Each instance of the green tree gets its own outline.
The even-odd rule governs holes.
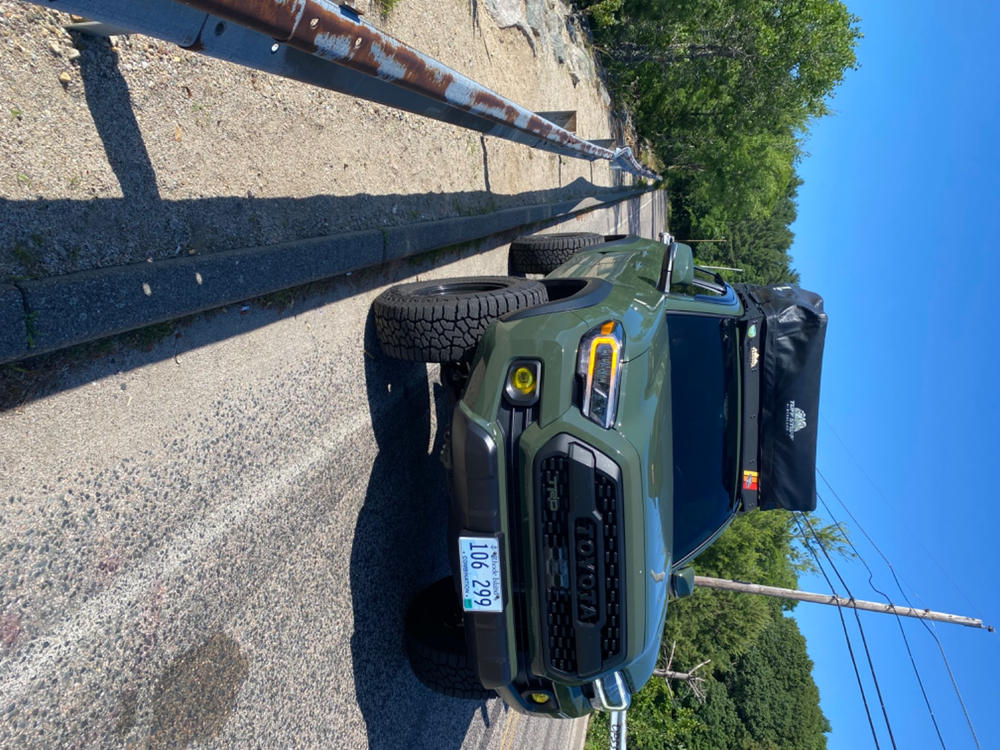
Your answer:
[[[683,745],[677,745],[673,747],[683,747],[687,750],[717,750],[721,748],[742,748],[747,744],[748,734],[736,705],[730,696],[726,686],[720,682],[712,681],[707,685],[704,703],[698,704],[678,689],[677,709],[686,708],[696,716],[701,726],[698,730],[690,733]]]
[[[860,36],[857,18],[838,0],[627,0],[621,8],[623,21],[615,30],[615,44],[605,48],[616,72],[626,76],[630,67],[638,76],[656,77],[657,72],[665,83],[682,84],[685,95],[670,101],[671,106],[682,105],[675,113],[693,124],[709,125],[710,134],[723,133],[728,125],[737,130],[772,131],[805,127],[809,119],[827,114],[826,98],[841,81],[846,70],[857,66],[854,48]]]
[[[795,167],[801,154],[800,141],[813,119],[828,113],[828,100],[848,70],[856,67],[855,48],[860,37],[859,22],[840,0],[602,0],[585,4],[598,27],[595,34],[617,98],[634,113],[637,128],[663,166],[673,210],[672,228],[676,235],[697,238],[734,237],[730,251],[749,272],[748,280],[777,283],[796,279],[787,254],[792,238],[786,227],[794,217]],[[761,242],[755,235],[761,230],[769,236]]]
[[[813,665],[807,654],[805,638],[801,634],[795,621],[786,617],[776,617],[750,650],[739,660],[737,668],[727,676],[726,687],[751,741],[746,746],[750,748],[794,748],[804,750],[818,750],[826,747],[825,733],[830,731],[830,726],[819,706],[819,693],[811,674]]]
[[[663,680],[654,678],[640,691],[635,695],[627,716],[627,746],[635,750],[666,750],[687,746],[691,738],[707,733],[704,723],[697,717],[696,710],[678,703]],[[598,713],[592,717],[588,733],[587,750],[596,750],[607,746],[610,731],[608,714]]]
[[[705,659],[710,659],[713,673],[727,672],[733,664],[760,636],[772,619],[774,602],[763,597],[697,588],[693,596],[670,603],[664,631],[662,650],[665,656],[675,643],[675,663],[689,668]],[[715,543],[697,558],[695,566],[699,574],[715,577],[733,578],[771,585],[794,588],[797,584],[796,555],[790,530],[790,514],[779,511],[751,513],[737,518]]]
[[[788,251],[794,238],[789,226],[796,218],[795,196],[800,180],[794,178],[771,212],[763,218],[728,221],[726,216],[709,206],[688,218],[686,229],[689,236],[725,237],[725,242],[697,245],[696,254],[697,261],[706,265],[720,265],[740,268],[744,273],[727,275],[729,281],[767,284],[798,283],[798,274],[792,268]]]

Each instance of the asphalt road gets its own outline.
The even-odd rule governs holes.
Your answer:
[[[299,747],[398,748],[565,748],[582,743],[582,723],[541,721],[518,716],[496,699],[479,704],[433,695],[413,678],[401,644],[405,604],[425,585],[447,573],[445,538],[446,499],[437,428],[450,409],[434,368],[385,359],[373,337],[369,303],[384,286],[405,278],[504,273],[506,246],[453,251],[339,279],[295,298],[290,310],[238,305],[188,323],[149,351],[127,350],[85,361],[58,361],[29,394],[0,393],[0,676],[0,746]],[[663,194],[658,192],[569,222],[556,230],[631,231],[653,237],[664,225]]]

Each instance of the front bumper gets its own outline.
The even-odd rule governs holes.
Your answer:
[[[500,540],[501,562],[504,570],[509,569],[509,549],[504,539],[504,524],[501,517],[498,453],[497,444],[484,428],[469,419],[458,406],[454,413],[451,436],[452,454],[452,496],[449,541],[453,570],[458,570],[457,541],[459,536],[494,536]],[[510,598],[509,583],[504,575],[502,596],[506,605],[502,613],[477,612],[465,614],[465,630],[473,647],[480,677],[485,687],[494,688],[507,684],[512,680],[513,645],[508,633],[508,614]]]
[[[497,422],[482,421],[459,403],[452,419],[451,448],[452,499],[449,541],[453,570],[458,571],[458,537],[487,536],[497,539],[502,554],[504,611],[465,613],[465,632],[481,681],[522,712],[575,718],[592,712],[592,681],[621,667],[625,659],[621,529],[622,509],[621,470],[614,460],[592,446],[563,432],[536,444],[543,434],[533,428],[533,448],[524,453],[519,448],[521,433],[537,419],[537,414],[501,412]],[[561,497],[553,511],[554,492]]]
[[[449,537],[449,545],[453,570],[458,570],[458,536],[490,536],[499,539],[504,576],[504,612],[466,612],[464,616],[466,637],[482,683],[486,687],[494,690],[510,705],[521,712],[556,717],[574,718],[591,713],[590,699],[581,685],[570,685],[545,678],[532,672],[530,662],[528,611],[523,576],[525,572],[520,564],[511,564],[522,552],[516,533],[511,534],[508,512],[504,446],[488,429],[471,418],[459,404],[454,411],[451,433],[451,455],[452,491]],[[547,694],[551,699],[541,704],[530,697]]]

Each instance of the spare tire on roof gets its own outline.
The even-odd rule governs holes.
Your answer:
[[[521,237],[511,243],[508,262],[511,275],[523,275],[529,273],[548,274],[567,261],[581,249],[601,244],[605,239],[601,234],[579,232],[573,233],[539,234]]]

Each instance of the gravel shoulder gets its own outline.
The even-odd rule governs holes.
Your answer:
[[[0,280],[35,278],[112,265],[296,240],[335,233],[481,212],[578,194],[622,180],[605,165],[557,157],[416,116],[198,55],[139,34],[98,40],[65,32],[66,15],[11,0],[0,0],[0,147],[5,167],[0,173]],[[580,25],[560,0],[402,0],[387,19],[370,6],[367,18],[381,28],[519,103],[536,110],[577,110],[579,133],[592,139],[612,136],[609,102]]]

